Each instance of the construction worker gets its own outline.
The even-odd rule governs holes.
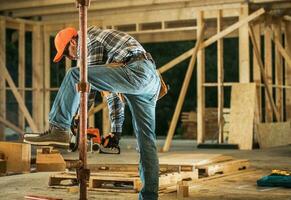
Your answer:
[[[113,96],[122,93],[131,111],[133,128],[136,135],[140,157],[139,171],[143,187],[139,195],[139,199],[154,200],[158,198],[159,165],[156,145],[155,122],[155,114],[156,102],[158,98],[161,85],[160,78],[156,70],[155,64],[150,54],[146,52],[139,42],[129,35],[125,33],[113,30],[103,30],[96,27],[89,27],[87,32],[88,68],[88,81],[93,89],[100,91],[109,91]],[[69,69],[61,85],[50,112],[49,117],[50,129],[36,136],[31,136],[25,137],[25,142],[38,145],[68,145],[70,138],[70,127],[73,116],[76,112],[81,98],[75,88],[75,84],[79,82],[79,67],[74,67]],[[55,45],[58,52],[53,61],[58,62],[64,56],[70,59],[75,60],[79,58],[79,43],[78,32],[73,28],[67,28],[60,31],[55,38]]]

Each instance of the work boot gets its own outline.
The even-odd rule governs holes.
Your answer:
[[[40,133],[26,133],[24,136],[24,142],[27,143],[34,145],[43,146],[51,146],[63,148],[68,148],[69,146],[71,132],[70,129],[64,129],[51,124],[50,124],[49,128],[47,131]]]
[[[111,154],[120,154],[119,139],[120,141],[121,133],[115,132],[113,133],[111,133],[105,137],[103,137],[101,142],[100,149],[100,153]]]

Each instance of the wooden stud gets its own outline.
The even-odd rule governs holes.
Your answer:
[[[41,89],[43,85],[43,64],[42,60],[43,56],[42,49],[43,51],[42,38],[42,34],[41,36],[42,27],[39,25],[37,25],[33,27],[32,38],[32,66],[33,76],[32,83],[33,87],[32,96],[32,112],[33,118],[36,123],[39,130],[43,129],[43,95],[41,91]]]
[[[223,42],[223,38],[217,41],[217,63],[218,71],[217,75],[218,75],[217,79],[218,81],[217,85],[218,93],[218,122],[219,134],[218,141],[219,143],[223,143],[223,134],[224,120],[223,116],[224,100],[224,85],[223,87],[224,81],[224,69],[223,62],[224,64],[223,55],[223,46],[224,48]],[[222,12],[221,10],[218,11],[217,22],[217,33],[219,33],[222,29],[223,26],[222,21],[223,17]]]
[[[21,88],[25,88],[25,72],[26,74],[25,65],[25,25],[23,22],[19,24],[19,35],[18,46],[19,52],[18,57],[19,55],[18,62],[18,87]],[[20,128],[24,130],[25,126],[25,119],[20,109],[18,109],[18,123]],[[25,104],[25,90],[20,90],[19,92]]]
[[[15,98],[17,101],[21,110],[23,113],[30,127],[33,132],[37,132],[37,128],[23,100],[19,92],[18,92],[14,82],[8,71],[4,66],[4,64],[2,60],[0,58],[0,71],[2,75],[6,80],[11,89],[12,93],[14,94]],[[2,50],[0,53],[3,53]]]
[[[280,85],[284,84],[283,83],[283,66],[282,57],[278,49],[279,48],[275,48],[275,84]],[[283,99],[283,89],[281,88],[276,88],[276,103],[278,110],[280,114],[280,121],[282,121],[284,117]],[[278,42],[282,43],[282,35],[280,22],[278,22],[274,24],[274,36]]]
[[[44,43],[44,127],[46,130],[49,126],[49,121],[48,116],[50,109],[50,98],[51,94],[49,90],[46,89],[50,88],[50,74],[51,76],[50,69],[51,68],[50,65],[51,64],[50,57],[50,50],[51,52],[50,45],[50,31],[48,27],[46,26],[44,26],[44,33],[43,31],[44,37],[43,35]]]
[[[197,53],[197,144],[202,143],[204,142],[205,130],[205,119],[204,121],[205,115],[205,89],[203,85],[205,81],[205,51],[204,49],[200,49]],[[204,12],[200,12],[197,17],[197,28],[198,26],[197,32],[200,34],[204,24],[203,13]],[[197,38],[202,36],[198,35],[197,34]]]
[[[88,114],[89,116],[93,115],[101,110],[106,106],[107,106],[107,102],[103,101],[103,102],[96,106],[91,110],[90,110]]]
[[[108,106],[104,106],[102,112],[102,120],[103,134],[108,134],[110,132],[110,128],[109,111]],[[104,96],[103,101],[104,102],[106,103],[107,102]]]
[[[0,67],[6,67],[6,22],[5,20],[1,18],[0,21],[0,60],[2,61],[1,65],[4,65]],[[2,76],[0,76],[0,117],[6,119],[6,85],[5,78]],[[5,128],[1,123],[0,126],[0,140],[5,140],[5,135],[4,128]]]
[[[250,81],[250,67],[249,48],[249,39],[248,28],[248,24],[243,24],[239,29],[239,82],[242,83],[249,83]],[[248,17],[249,12],[249,8],[248,4],[244,3],[246,4],[242,4],[239,20],[242,20]]]
[[[0,116],[0,123],[1,123],[10,128],[18,133],[22,136],[24,133],[22,128],[18,127],[12,123],[5,119]]]
[[[287,21],[289,22],[285,22],[285,43],[286,51],[287,55],[291,55],[291,21]],[[291,119],[291,90],[286,90],[286,119],[290,121]],[[291,64],[289,63],[287,63],[285,74],[286,85],[291,85]]]
[[[273,96],[273,92],[271,87],[270,86],[271,84],[272,86],[272,38],[271,40],[272,31],[269,29],[265,27],[264,37],[264,41],[265,47],[264,46],[265,51],[264,52],[265,66],[265,70],[267,82],[268,86],[269,85],[269,90],[271,98]],[[269,100],[269,98],[265,98],[265,121],[268,122],[272,122],[273,120],[273,115],[272,110],[271,103]],[[267,88],[265,88],[265,97],[267,94]]]
[[[259,86],[261,82],[260,68],[258,63],[257,59],[253,59],[253,76],[254,81],[258,87],[257,93],[257,101],[258,111],[256,114],[259,116],[255,116],[259,123],[262,119],[262,98],[261,89]],[[258,50],[261,55],[261,30],[260,25],[261,24],[257,23],[253,25],[254,34],[256,42],[258,46]],[[255,57],[254,52],[253,53],[253,58]]]
[[[271,103],[272,109],[275,115],[277,121],[281,120],[280,119],[280,115],[272,97],[269,89],[270,89],[268,85],[266,76],[262,60],[259,52],[258,47],[255,40],[254,32],[252,26],[249,27],[249,32],[253,46],[254,51],[255,53],[255,57],[257,60],[260,67],[260,70],[263,82],[265,86],[267,92],[267,96],[269,100]]]
[[[167,137],[166,139],[162,150],[165,152],[169,150],[171,143],[176,127],[179,117],[182,107],[186,94],[192,75],[194,68],[195,63],[200,44],[201,44],[205,28],[205,27],[202,23],[200,31],[198,34],[198,36],[199,36],[195,46],[194,49],[185,77],[179,96],[176,106],[167,135]]]

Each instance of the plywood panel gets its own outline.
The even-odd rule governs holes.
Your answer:
[[[256,84],[252,83],[237,83],[232,86],[231,97],[230,123],[229,132],[229,143],[234,144],[238,144],[240,149],[252,149],[253,139],[254,120],[256,101]]]
[[[291,144],[291,124],[289,120],[288,122],[268,123],[262,123],[258,124],[257,129],[258,127],[258,141],[261,149],[262,148],[266,148]]]

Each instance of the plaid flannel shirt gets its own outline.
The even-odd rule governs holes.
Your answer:
[[[116,62],[124,62],[127,58],[140,53],[146,52],[139,42],[129,35],[125,33],[114,30],[103,30],[95,26],[88,27],[87,38],[87,44],[88,52],[87,61],[88,67],[93,65],[106,64]],[[116,94],[111,93],[107,98],[109,113],[111,124],[111,132],[122,132],[122,127],[124,120],[124,104],[119,98]],[[80,54],[80,45],[78,47],[78,57]],[[79,40],[78,44],[80,44]]]

